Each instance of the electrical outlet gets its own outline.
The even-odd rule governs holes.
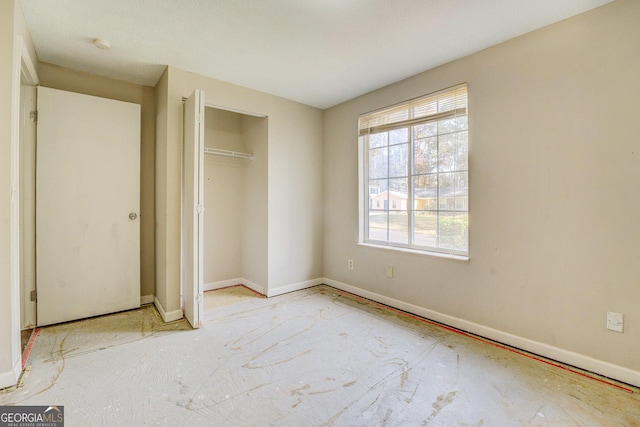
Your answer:
[[[607,329],[618,332],[623,332],[623,317],[624,317],[622,313],[607,312]]]
[[[353,259],[348,259],[348,269],[350,270],[354,270],[354,263]]]
[[[390,279],[393,278],[393,267],[391,266],[387,266],[386,269],[386,277]]]

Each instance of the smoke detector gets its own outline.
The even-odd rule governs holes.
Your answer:
[[[93,44],[98,48],[102,50],[110,50],[110,43],[106,40],[99,38],[95,38]]]

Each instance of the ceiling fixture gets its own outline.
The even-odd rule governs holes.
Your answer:
[[[110,43],[106,40],[100,38],[96,38],[93,42],[96,47],[103,50],[110,50]]]

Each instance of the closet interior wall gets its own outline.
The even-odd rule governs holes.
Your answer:
[[[238,284],[249,284],[253,287],[266,288],[267,280],[267,158],[266,154],[267,136],[267,119],[214,108],[208,106],[205,110],[205,147],[254,154],[253,160],[242,159],[209,154],[204,155],[204,198],[205,208],[204,231],[204,280],[205,290]]]

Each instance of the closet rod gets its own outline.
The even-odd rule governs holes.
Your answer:
[[[232,151],[208,147],[204,147],[205,154],[211,154],[244,159],[253,160],[253,154]]]

